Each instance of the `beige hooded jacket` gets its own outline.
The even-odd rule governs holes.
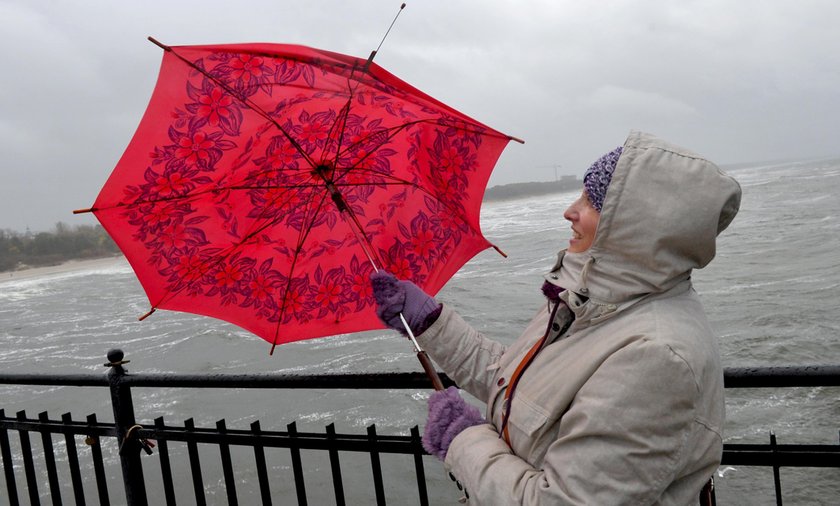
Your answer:
[[[514,395],[508,425],[512,449],[499,436],[509,378],[527,351],[542,337],[550,322],[550,310],[542,308],[522,335],[509,348],[483,337],[446,305],[439,319],[418,338],[435,361],[464,389],[487,403],[488,424],[467,428],[452,441],[444,464],[470,493],[471,503],[485,505],[547,505],[696,504],[699,491],[718,466],[721,457],[724,414],[723,381],[718,348],[690,279],[692,269],[704,267],[715,255],[715,238],[734,218],[740,202],[740,185],[704,158],[643,133],[631,132],[618,162],[604,202],[594,243],[585,253],[561,253],[547,280],[568,289],[560,295],[574,314],[574,323],[561,335],[557,335],[572,314],[561,305],[547,343],[521,377]]]

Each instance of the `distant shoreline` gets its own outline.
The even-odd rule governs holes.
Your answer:
[[[76,271],[104,267],[108,267],[126,261],[122,255],[80,260],[69,260],[56,265],[39,267],[29,267],[17,270],[6,271],[0,273],[0,285],[4,282],[23,280],[58,274],[63,274]]]
[[[578,190],[582,189],[583,181],[573,176],[564,176],[558,180],[553,181],[537,182],[514,183],[490,187],[485,192],[483,201],[487,202],[491,202],[517,199]]]

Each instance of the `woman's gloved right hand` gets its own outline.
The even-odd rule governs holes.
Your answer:
[[[425,450],[441,460],[445,460],[448,449],[454,438],[464,430],[472,426],[487,423],[477,408],[465,402],[457,388],[450,386],[449,388],[432,393],[428,401],[429,415],[422,439],[422,444]]]
[[[388,327],[407,335],[407,331],[400,319],[399,314],[403,315],[414,334],[420,334],[429,327],[440,313],[442,306],[411,281],[399,280],[391,274],[385,271],[379,271],[371,274],[373,293],[377,306],[376,313],[380,320]]]

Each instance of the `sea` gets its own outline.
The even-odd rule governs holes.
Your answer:
[[[117,259],[88,268],[20,280],[6,273],[0,282],[0,372],[36,374],[67,373],[106,374],[105,359],[108,349],[123,349],[129,373],[277,373],[288,374],[404,372],[421,370],[409,343],[395,332],[379,331],[342,335],[282,345],[270,356],[268,343],[241,329],[208,317],[161,310],[140,323],[138,319],[150,305],[126,261]],[[724,367],[840,364],[840,158],[745,165],[725,169],[743,185],[741,213],[719,239],[716,260],[692,275],[720,345]],[[577,191],[484,204],[481,220],[484,235],[508,255],[506,259],[492,249],[481,253],[463,267],[437,296],[487,336],[509,344],[520,332],[543,299],[539,289],[544,275],[570,234],[562,212],[577,196]],[[300,431],[322,432],[332,422],[338,432],[360,434],[373,423],[380,434],[408,434],[411,426],[425,424],[427,390],[199,390],[134,388],[133,394],[138,423],[150,425],[158,415],[173,425],[193,417],[197,426],[212,426],[223,418],[229,428],[247,429],[252,421],[260,419],[263,430],[283,430],[295,420]],[[780,443],[838,444],[840,389],[818,388],[727,390],[726,443],[767,443],[772,431]],[[0,386],[0,406],[8,416],[24,409],[30,418],[45,410],[55,420],[68,411],[77,420],[94,412],[100,420],[113,420],[107,389],[87,387]],[[725,466],[715,475],[718,504],[775,505],[772,468]],[[840,469],[782,468],[780,473],[785,505],[840,504]],[[383,455],[388,504],[418,503],[411,458]],[[348,504],[366,504],[374,502],[368,456],[341,455]],[[304,453],[309,504],[334,504],[328,457]],[[276,504],[296,502],[290,459],[282,450],[268,450],[269,468]],[[431,504],[455,504],[461,495],[438,461],[428,456],[425,462]],[[251,451],[233,447],[240,504],[259,503]],[[208,504],[226,504],[225,488],[215,448],[201,448]],[[179,503],[194,504],[185,449],[172,443],[170,447],[179,485]],[[151,504],[163,504],[157,453],[143,458]],[[122,487],[116,451],[107,452],[112,500],[119,505]],[[91,502],[97,496],[91,479],[84,485]],[[62,482],[70,483],[66,465],[58,467]],[[0,504],[6,502],[4,478],[0,477]],[[56,441],[58,459],[67,458],[62,442]],[[20,461],[14,468],[20,484],[25,482]],[[39,494],[49,503],[45,478]],[[91,467],[88,454],[81,452],[82,466]],[[72,492],[66,487],[62,493],[72,503]],[[32,438],[36,451],[41,438]]]

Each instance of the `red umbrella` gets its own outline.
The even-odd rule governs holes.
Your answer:
[[[369,60],[296,45],[248,44],[167,47],[149,38],[165,50],[158,81],[145,114],[130,143],[90,210],[107,230],[125,254],[149,297],[152,307],[214,316],[246,328],[274,345],[304,339],[379,328],[368,277],[372,270],[383,268],[435,294],[468,259],[491,245],[480,232],[479,211],[487,180],[509,137],[473,120],[402,81]]]

